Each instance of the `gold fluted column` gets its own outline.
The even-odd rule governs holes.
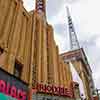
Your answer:
[[[32,13],[31,18],[32,23],[31,21],[32,26],[32,30],[30,31],[32,31],[32,35],[31,40],[32,38],[31,45],[31,63],[30,67],[31,65],[30,70],[29,82],[29,86],[31,86],[28,88],[32,89],[33,84],[36,84],[32,82],[34,82],[33,80],[34,76],[33,78],[34,71],[33,73],[33,67],[35,67],[36,69],[35,68],[36,72],[35,74],[36,74],[35,80],[36,82],[37,76],[37,70],[36,66],[34,66],[34,62],[35,64],[34,60],[34,56],[35,46],[33,45],[35,45],[34,41],[35,41],[34,37],[35,38],[34,34],[35,36],[34,32],[35,34],[35,30],[34,23],[35,25],[34,20],[34,15]]]
[[[21,59],[23,61],[24,57],[25,45],[26,41],[26,37],[27,31],[26,33],[27,29],[27,25],[28,21],[26,14],[25,16],[23,12],[22,15],[22,21],[20,35],[20,41],[19,48],[17,53],[17,57]]]
[[[67,78],[66,67],[68,67],[64,64],[66,63],[63,64],[63,69],[64,81],[64,87],[67,87]]]
[[[59,55],[57,51],[56,44],[53,38],[53,59],[54,67],[53,65],[54,69],[54,84],[59,85],[59,81],[58,70],[58,62],[57,59],[58,61],[57,57],[59,57],[56,55]]]
[[[0,45],[1,43],[3,47],[2,41],[3,43],[2,38],[4,34],[1,32],[3,31],[5,27],[5,23],[7,19],[9,12],[10,5],[11,1],[9,0],[6,1],[6,2],[3,0],[1,0],[0,3]]]
[[[65,65],[62,59],[61,58],[62,67],[61,65],[62,69],[61,67],[62,71],[61,70],[62,74],[62,80],[63,78],[62,83],[62,84],[60,85],[65,86],[65,79],[66,81],[65,77],[64,68]]]
[[[63,76],[63,67],[62,69],[63,65],[62,60],[59,56],[59,68],[60,72],[59,70],[60,78],[60,85],[63,85],[64,82],[62,81],[64,81]]]
[[[34,16],[35,18],[35,36],[36,34],[35,38],[36,36],[35,41],[35,45],[36,49],[35,50],[35,54],[33,54],[37,56],[34,56],[34,57],[36,61],[35,60],[35,65],[37,68],[37,82],[39,82],[40,83],[42,79],[42,77],[41,72],[42,74],[41,69],[41,56],[42,58],[41,50],[41,46],[42,48],[41,43],[41,24],[39,18],[39,17],[36,12]]]
[[[41,60],[41,65],[42,69],[41,67],[42,74],[41,72],[42,76],[42,80],[45,85],[47,82],[47,75],[48,77],[47,72],[47,42],[46,38],[47,40],[46,27],[46,21],[44,19],[44,15],[43,18],[39,19],[41,20],[41,45],[42,43],[41,47],[42,45],[41,50],[42,57]]]
[[[54,82],[54,70],[53,57],[53,42],[52,44],[53,40],[52,33],[52,29],[50,25],[47,25],[47,66],[48,80],[48,84],[53,84]]]
[[[60,71],[59,66],[60,68],[59,61],[59,50],[58,46],[56,46],[56,50],[57,62],[57,67],[58,79],[58,85],[60,85]]]
[[[11,0],[9,7],[10,5],[9,10],[9,12],[4,23],[4,26],[2,32],[3,36],[1,40],[3,43],[5,48],[7,49],[8,45],[9,40],[8,42],[8,40],[10,36],[11,28],[12,30],[12,25],[14,18],[15,13],[16,11],[15,12],[16,4],[12,1]]]
[[[29,82],[29,74],[30,76],[29,72],[30,74],[31,62],[31,48],[32,36],[31,27],[32,29],[32,25],[31,21],[32,23],[31,18],[30,16],[27,20],[28,20],[27,23],[27,27],[25,36],[24,49],[24,64],[23,71],[21,72],[23,72],[22,76],[22,80],[26,80],[24,81]],[[26,73],[27,74],[24,73],[25,71]]]
[[[85,74],[84,69],[84,67],[81,61],[80,62],[80,66],[81,74],[81,78],[83,83],[85,95],[87,100],[90,100],[91,96],[90,95],[91,92],[90,91],[89,82],[87,78],[89,77]]]
[[[13,22],[13,24],[11,32],[12,35],[9,40],[8,52],[7,55],[6,62],[5,62],[7,66],[8,72],[13,73],[14,71],[14,70],[15,56],[17,52],[19,41],[20,37],[19,39],[20,34],[19,36],[21,24],[21,15],[20,8],[22,3],[20,2],[19,1],[16,7],[16,16],[15,14],[16,18]]]
[[[72,80],[72,75],[71,70],[70,63],[66,63],[66,68],[65,69],[67,76],[67,86],[69,87]]]

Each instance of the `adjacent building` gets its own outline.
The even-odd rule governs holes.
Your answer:
[[[93,98],[92,97],[94,90],[95,89],[93,80],[92,75],[92,71],[89,64],[85,53],[83,49],[83,48],[75,50],[67,52],[66,52],[60,55],[65,62],[66,63],[71,63],[73,65],[77,72],[79,76],[83,83],[84,90],[86,99],[89,100],[91,99],[89,98]]]

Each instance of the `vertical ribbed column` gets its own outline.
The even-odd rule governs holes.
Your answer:
[[[29,44],[28,44],[30,49],[28,49],[29,54],[28,59],[29,66],[28,70],[30,70],[26,73],[28,74],[27,77],[27,78],[29,85],[33,85],[31,84],[32,82],[32,73],[33,61],[32,63],[33,57],[32,59],[33,55],[32,57],[33,53],[32,53],[34,49],[33,47],[34,47],[33,43],[34,43],[32,39],[33,39],[33,35],[35,35],[31,32],[33,32],[32,27],[33,29],[32,24],[32,17],[33,16],[29,17],[30,22],[29,23],[29,27],[30,27],[28,32],[30,33],[30,39]],[[27,66],[26,65],[26,67],[27,67]],[[31,83],[30,84],[30,82],[31,82]]]
[[[66,66],[64,62],[63,63],[63,69],[64,81],[64,87],[68,86],[67,85],[67,81],[66,76],[67,76],[66,71]]]
[[[28,64],[29,66],[27,74],[28,74],[27,77],[27,79],[30,84],[31,86],[32,84],[31,85],[32,82],[32,74],[33,62],[32,63],[33,59],[33,54],[34,50],[33,52],[34,48],[34,41],[33,36],[34,36],[33,32],[32,28],[33,30],[32,21],[32,16],[30,17],[29,15],[29,29],[28,33],[30,33],[30,38],[29,42],[28,46],[29,44],[28,55],[28,59],[27,57],[28,61]],[[27,69],[27,64],[26,67]],[[27,25],[27,27],[28,27],[28,26]],[[28,35],[27,36],[28,38]],[[24,43],[24,45],[25,45],[25,44]]]
[[[19,1],[16,7],[16,16],[15,14],[16,18],[13,22],[13,24],[11,32],[12,35],[9,40],[9,44],[10,44],[8,47],[8,53],[9,51],[7,58],[7,62],[6,63],[8,67],[7,67],[9,72],[13,73],[14,69],[15,56],[17,52],[19,41],[20,37],[19,39],[20,34],[21,20],[21,14],[20,10],[21,4]]]
[[[65,86],[64,82],[65,84],[65,78],[64,67],[65,65],[62,59],[61,58],[62,68],[62,74],[61,72],[62,76],[63,81],[62,79],[62,85]]]
[[[63,59],[59,58],[59,66],[60,74],[59,72],[60,76],[60,85],[63,85],[63,70],[62,66],[63,68],[62,60]]]
[[[0,9],[0,26],[1,24],[0,29],[1,29],[0,34],[1,34],[0,41],[1,44],[0,45],[4,50],[6,46],[6,51],[8,48],[7,47],[9,43],[8,38],[12,36],[11,35],[10,33],[12,32],[10,32],[12,28],[12,23],[13,23],[16,10],[15,7],[16,9],[16,3],[12,1],[9,2],[9,0],[5,3],[4,0],[1,0],[0,3],[0,7],[3,7],[1,8]],[[6,61],[7,57],[7,52],[4,52],[0,57],[0,63],[1,67],[5,70],[9,70],[5,67],[8,67],[4,64],[6,64],[7,60]],[[6,11],[10,10],[9,11],[9,12]]]
[[[37,55],[38,51],[37,53],[38,49],[37,51],[38,45],[37,46],[38,36],[37,38],[38,34],[35,33],[38,33],[36,27],[40,28],[39,27],[37,24],[38,24],[38,23],[36,19],[36,14],[34,11],[33,16],[32,21],[33,19],[32,24],[32,29],[33,33],[32,40],[32,66],[33,64],[32,71],[32,86],[34,87],[36,84],[38,80],[38,70],[37,61],[37,57],[38,53]]]
[[[48,84],[53,84],[54,80],[53,75],[54,75],[53,66],[53,62],[51,61],[53,61],[52,57],[53,57],[52,53],[53,49],[52,44],[52,32],[50,31],[52,31],[50,26],[48,24],[47,29],[47,66],[48,80]]]
[[[81,71],[81,78],[83,83],[85,95],[87,100],[90,100],[91,96],[90,95],[91,91],[90,93],[89,83],[88,85],[89,82],[87,78],[89,77],[86,75],[85,74],[84,69],[83,69],[85,66],[84,67],[81,61],[79,62],[80,66],[79,64]]]
[[[41,30],[42,26],[41,28],[41,23],[37,15],[36,18],[36,22],[35,26],[36,24],[35,29],[36,30],[35,33],[36,36],[35,41],[35,45],[36,49],[35,50],[35,54],[33,55],[37,55],[33,57],[36,57],[35,60],[36,58],[35,65],[37,68],[37,83],[38,81],[40,84],[42,76],[41,72],[42,74],[41,69]]]
[[[42,27],[41,25],[42,31],[41,29],[42,37],[41,36],[42,40],[41,42],[42,44],[42,52],[41,50],[42,57],[41,62],[42,60],[41,64],[42,70],[42,76],[43,74],[42,79],[44,84],[45,83],[46,85],[47,81],[47,75],[48,77],[47,72],[47,42],[46,38],[47,40],[46,28],[46,24],[45,20],[41,19],[41,23]]]
[[[58,85],[60,85],[60,71],[59,66],[60,68],[59,61],[59,50],[57,45],[56,48],[57,52],[56,50],[57,58],[57,66],[58,78]]]
[[[35,65],[35,60],[34,56],[35,48],[35,26],[36,28],[35,23],[35,18],[34,13],[36,12],[33,12],[32,16],[31,14],[32,26],[32,35],[31,39],[32,37],[31,46],[31,62],[30,73],[31,71],[30,76],[30,82],[29,80],[30,88],[31,88],[36,85],[37,77],[37,67]]]
[[[31,30],[32,26],[31,21],[31,17],[26,16],[29,17],[27,19],[27,23],[26,27],[27,27],[25,36],[24,49],[24,65],[22,79],[25,80],[27,82],[29,82],[29,75],[30,71],[29,70],[31,66],[31,44],[32,38],[31,40],[32,34]],[[27,74],[24,73],[25,71],[26,73]]]
[[[27,28],[27,24],[28,20],[26,15],[25,15],[23,11],[22,16],[22,21],[20,35],[20,42],[18,51],[17,56],[21,58],[20,59],[23,61],[24,54],[26,39],[25,41],[26,37],[27,32],[26,34]]]
[[[60,85],[65,86],[63,87],[68,87],[69,86],[72,79],[71,73],[69,67],[68,69],[69,66],[63,62],[63,61],[59,56],[59,68],[58,66],[59,70],[59,77]]]
[[[1,0],[0,3],[0,45],[2,42],[2,38],[4,34],[1,32],[3,31],[5,27],[5,23],[7,19],[9,12],[11,2],[12,1],[8,0],[6,2],[3,0]]]
[[[69,80],[67,78],[68,74],[67,71],[67,67],[68,67],[65,63],[64,68],[65,80],[65,87],[68,87],[68,82]]]
[[[57,56],[58,54],[57,53],[56,44],[53,38],[53,61],[54,67],[53,65],[54,69],[53,67],[54,71],[53,70],[54,74],[54,82],[57,86],[59,82],[58,81],[58,67]]]
[[[61,67],[60,58],[60,56],[58,60],[59,62],[59,67],[58,65],[59,71],[59,85],[61,85],[61,79],[62,81],[61,74]]]
[[[9,12],[4,22],[4,25],[2,29],[4,29],[0,32],[2,32],[3,36],[1,40],[3,43],[5,48],[6,46],[6,49],[8,45],[8,41],[12,27],[13,19],[14,21],[15,9],[16,5],[12,0],[10,3]]]
[[[67,77],[66,81],[67,79],[67,86],[70,86],[70,82],[72,81],[72,75],[70,67],[70,64],[68,63],[66,63],[65,73],[67,74],[66,79]]]

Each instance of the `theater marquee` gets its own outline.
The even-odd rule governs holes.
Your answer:
[[[27,84],[26,84],[12,75],[10,75],[10,74],[6,72],[1,69],[0,70],[0,93],[2,93],[8,96],[10,96],[19,100],[28,100],[27,94],[28,88]]]
[[[42,98],[40,99],[42,100],[42,99],[45,100],[67,100],[64,98],[70,98],[70,100],[72,100],[74,97],[74,93],[72,89],[70,89],[62,87],[58,87],[53,85],[49,85],[45,84],[46,85],[42,84],[37,84],[35,88],[33,88],[32,92],[33,90],[33,100],[40,100],[39,98]],[[51,98],[53,99],[50,99]]]

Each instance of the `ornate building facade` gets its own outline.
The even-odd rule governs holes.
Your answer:
[[[0,69],[3,70],[21,81],[26,84],[28,89],[31,89],[35,87],[37,83],[47,84],[54,85],[58,86],[69,87],[72,80],[72,76],[70,70],[69,64],[65,64],[63,60],[59,55],[59,51],[58,47],[55,42],[53,34],[54,34],[52,26],[48,24],[46,17],[46,0],[36,0],[36,7],[34,11],[28,12],[26,10],[23,6],[23,4],[22,0],[0,0]]]

